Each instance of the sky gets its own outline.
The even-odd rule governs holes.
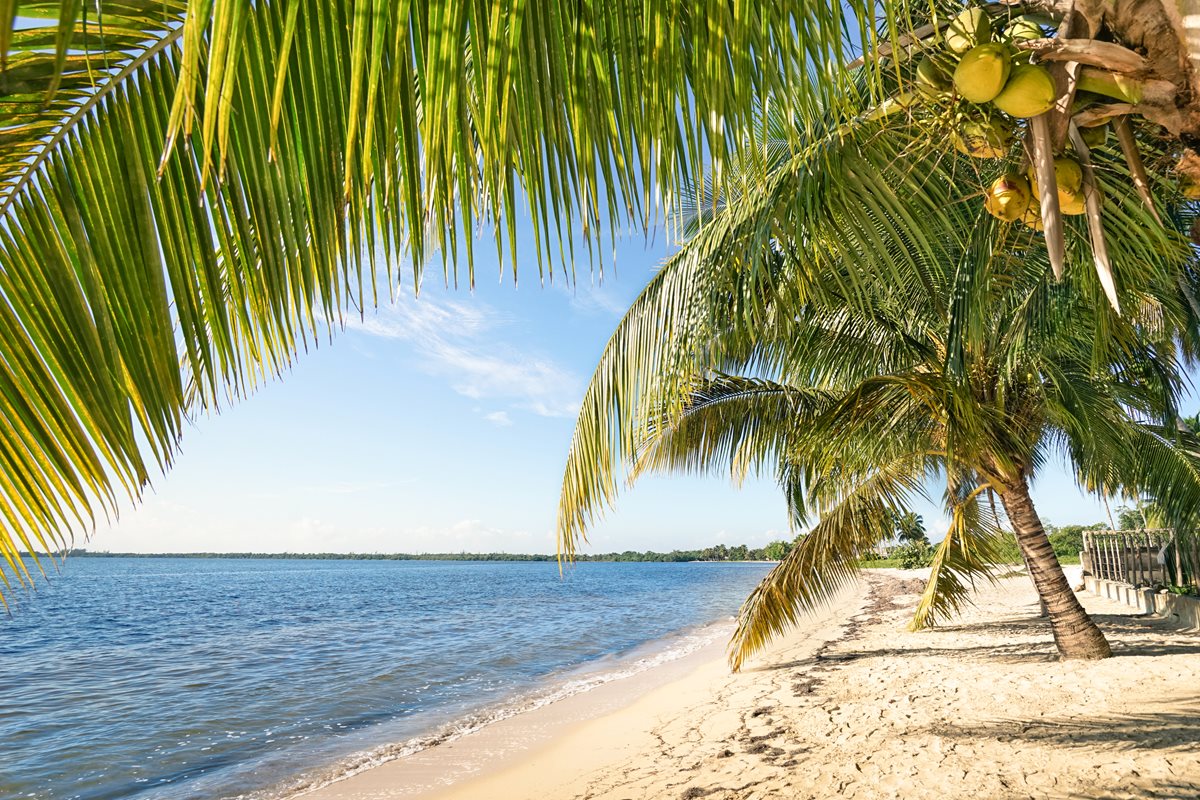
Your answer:
[[[554,521],[562,470],[580,400],[603,346],[625,309],[671,250],[660,236],[619,239],[602,280],[582,267],[576,287],[559,280],[540,282],[527,240],[517,286],[500,274],[493,248],[479,246],[476,290],[445,288],[439,266],[429,270],[417,300],[408,281],[378,311],[347,320],[345,331],[298,358],[292,370],[239,404],[193,420],[170,474],[158,477],[140,507],[127,506],[116,523],[102,527],[78,546],[115,552],[555,552]],[[738,489],[726,477],[654,476],[625,491],[591,535],[587,552],[694,549],[716,544],[760,546],[790,536],[782,494],[770,480],[751,481]],[[1062,465],[1052,465],[1033,487],[1043,519],[1054,524],[1091,523],[1106,518],[1101,504],[1077,490]],[[918,504],[933,540],[940,539],[947,525],[936,506]]]

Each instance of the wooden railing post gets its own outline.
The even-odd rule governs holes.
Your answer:
[[[1148,531],[1145,535],[1148,549],[1150,554],[1149,556],[1150,572],[1150,585],[1153,587],[1156,583],[1155,574],[1158,566],[1156,540]]]

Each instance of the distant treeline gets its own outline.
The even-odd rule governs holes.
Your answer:
[[[252,559],[339,560],[449,561],[482,561],[549,562],[556,561],[558,556],[551,554],[475,553],[265,553],[122,553],[80,549],[72,552],[72,557]],[[752,549],[744,545],[732,546],[718,545],[698,550],[675,550],[668,553],[627,551],[619,553],[591,554],[577,554],[575,560],[581,562],[678,562],[701,561],[771,561],[781,559],[791,548],[791,542],[776,541],[763,548]]]

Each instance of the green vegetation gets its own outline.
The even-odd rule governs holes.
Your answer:
[[[977,206],[976,160],[941,141],[913,150],[913,129],[888,118],[872,118],[865,106],[847,117],[839,109],[815,108],[793,121],[764,120],[761,151],[776,154],[770,178],[706,200],[697,213],[705,223],[662,268],[624,316],[603,353],[582,405],[564,474],[559,520],[562,549],[568,554],[625,483],[652,472],[763,474],[777,479],[795,529],[808,532],[743,606],[731,656],[735,665],[851,579],[861,560],[889,538],[933,477],[942,479],[950,530],[933,555],[930,580],[912,624],[925,627],[952,615],[966,601],[971,581],[1011,557],[989,498],[998,499],[1047,607],[1059,651],[1067,657],[1106,657],[1111,651],[1063,576],[1029,494],[1029,484],[1050,458],[1067,458],[1084,488],[1112,496],[1152,494],[1175,518],[1186,519],[1200,504],[1199,438],[1175,425],[1185,379],[1177,355],[1200,356],[1197,259],[1185,236],[1196,210],[1186,203],[1169,207],[1167,228],[1154,223],[1126,180],[1120,151],[1094,151],[1106,204],[1140,226],[1108,233],[1108,253],[1123,275],[1117,313],[1088,247],[1069,248],[1063,280],[1055,280],[1042,236],[1027,226],[1004,223]],[[769,149],[778,129],[794,124],[806,137],[801,147]],[[738,163],[728,168],[745,175],[756,167]]]
[[[917,541],[904,544],[893,551],[893,558],[898,562],[898,566],[903,569],[917,569],[929,567],[933,565],[936,553],[935,549],[927,542]]]
[[[414,292],[430,258],[448,282],[473,285],[477,231],[489,231],[503,267],[571,284],[579,272],[600,268],[616,231],[643,229],[677,206],[707,158],[728,159],[767,97],[811,92],[801,80],[809,57],[834,65],[853,58],[853,43],[821,33],[838,28],[844,14],[836,5],[798,15],[789,2],[745,7],[702,3],[682,8],[637,2],[361,2],[357,0],[98,1],[6,4],[0,19],[1,96],[5,102],[0,159],[1,396],[5,398],[0,496],[0,559],[14,572],[4,580],[30,580],[17,551],[69,549],[73,536],[139,499],[151,478],[171,465],[189,416],[242,399],[287,370],[299,354],[392,291]],[[835,100],[852,82],[830,78],[815,94]],[[518,226],[533,223],[532,252],[517,252]]]
[[[121,553],[81,549],[73,552],[72,557],[105,558],[153,558],[343,560],[449,561],[557,562],[559,557],[554,554],[470,553],[290,553]],[[749,548],[745,545],[730,547],[719,545],[699,550],[677,550],[666,553],[652,551],[593,554],[582,554],[575,560],[589,562],[678,562],[711,561],[733,562],[778,560],[787,554],[791,543],[776,541],[763,548]]]
[[[9,7],[0,27],[7,107],[0,157],[0,396],[6,400],[0,493],[0,554],[19,583],[32,580],[19,551],[68,549],[74,535],[140,498],[152,475],[170,466],[189,415],[244,397],[373,298],[380,273],[410,263],[412,287],[435,253],[448,280],[462,257],[471,283],[475,229],[490,229],[502,260],[515,269],[518,220],[531,208],[538,273],[574,280],[577,254],[594,264],[617,229],[647,227],[661,209],[689,239],[645,290],[609,345],[581,414],[563,492],[561,538],[567,554],[629,470],[728,468],[738,480],[757,468],[779,477],[796,530],[810,531],[743,610],[738,659],[852,575],[855,565],[891,535],[931,475],[944,476],[952,528],[933,556],[933,575],[916,622],[927,625],[957,608],[967,579],[1007,556],[1005,539],[980,507],[980,492],[998,495],[1046,602],[1064,654],[1102,655],[1106,648],[1067,594],[1027,491],[1029,478],[1057,451],[1068,456],[1088,490],[1154,499],[1161,519],[1180,524],[1197,509],[1196,432],[1177,427],[1182,360],[1198,357],[1197,257],[1191,246],[1200,126],[1187,33],[1157,5],[1121,0],[1070,7],[1072,25],[1093,32],[1146,83],[1091,66],[1059,106],[1098,118],[1046,111],[1027,70],[993,34],[1034,44],[1062,20],[1062,4],[969,7],[949,33],[942,32],[962,3],[563,3],[552,0],[391,4],[325,0],[101,2]],[[1079,186],[1058,199],[1055,157],[1079,167]],[[1000,79],[978,74],[982,56],[1002,54]],[[1038,189],[1013,172],[1033,150]],[[1117,113],[1093,94],[1129,100]]]

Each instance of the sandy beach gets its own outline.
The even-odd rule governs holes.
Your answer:
[[[731,798],[1194,798],[1200,795],[1200,634],[1136,615],[1133,610],[1084,593],[1080,597],[1105,631],[1117,656],[1101,662],[1060,662],[1026,576],[1011,577],[977,592],[977,605],[952,624],[913,634],[905,629],[922,583],[920,574],[881,569],[753,660],[741,674],[728,673],[722,639],[681,660],[487,727],[475,734],[377,767],[303,796],[321,800],[381,800],[401,797],[452,800]]]

